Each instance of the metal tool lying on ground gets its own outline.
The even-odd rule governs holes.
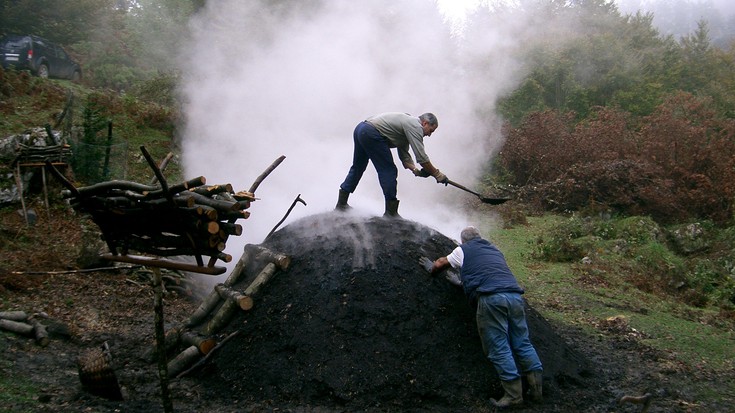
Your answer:
[[[451,185],[477,196],[481,202],[493,205],[498,205],[507,202],[511,198],[496,198],[486,197],[462,185],[447,179],[447,184]]]

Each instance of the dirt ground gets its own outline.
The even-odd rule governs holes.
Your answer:
[[[277,274],[254,299],[254,308],[237,316],[217,338],[237,332],[200,371],[169,382],[176,412],[354,412],[491,412],[487,399],[502,395],[497,377],[482,355],[471,310],[461,291],[439,276],[430,277],[416,264],[420,255],[435,258],[450,251],[455,244],[447,237],[416,222],[328,213],[302,219],[277,231],[263,245],[291,256],[290,268]],[[64,208],[57,208],[50,223],[41,213],[35,226],[29,229],[16,211],[3,209],[1,233],[0,311],[20,310],[41,316],[51,332],[51,342],[44,348],[28,337],[0,332],[0,374],[30,381],[44,389],[31,400],[0,398],[0,411],[53,412],[162,412],[156,367],[149,356],[153,343],[153,291],[147,283],[150,272],[142,268],[82,273],[45,274],[74,269],[81,236],[80,219]],[[640,344],[625,331],[591,338],[572,327],[551,324],[529,306],[528,315],[531,335],[545,368],[544,401],[513,410],[533,412],[640,412],[642,405],[617,403],[621,396],[650,393],[654,396],[648,412],[687,412],[726,411],[730,408],[693,400],[692,387],[697,381],[719,383],[718,378],[690,371],[664,355]],[[124,400],[113,401],[89,394],[81,386],[78,373],[78,357],[90,349],[108,344]],[[211,288],[189,294],[171,291],[164,300],[167,328],[177,325],[190,316]],[[256,274],[249,274],[237,288],[246,286]],[[196,277],[185,277],[195,286],[203,284]]]

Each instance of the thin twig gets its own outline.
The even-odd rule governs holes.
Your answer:
[[[273,162],[254,182],[250,188],[248,192],[255,193],[258,187],[263,180],[286,158],[283,154]]]
[[[208,353],[201,359],[190,368],[180,373],[176,377],[177,379],[185,376],[189,374],[199,368],[204,364],[228,341],[240,333],[240,330],[236,330],[219,343]]]
[[[19,275],[57,275],[64,274],[83,273],[103,271],[107,271],[129,269],[133,269],[142,268],[142,265],[131,265],[127,266],[121,266],[107,267],[93,268],[73,270],[55,271],[14,271],[10,274]]]
[[[265,238],[267,239],[272,233],[276,231],[276,230],[286,219],[295,206],[297,202],[300,202],[306,206],[307,205],[305,201],[304,200],[300,198],[300,193],[293,202],[282,219],[280,220],[268,234]]]

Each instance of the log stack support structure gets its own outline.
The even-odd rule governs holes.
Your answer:
[[[166,333],[166,354],[176,355],[168,362],[168,377],[183,377],[196,371],[206,363],[224,343],[237,333],[237,331],[221,339],[222,332],[238,313],[251,310],[263,288],[279,271],[284,271],[289,267],[291,259],[287,255],[273,251],[259,245],[247,244],[244,248],[241,258],[223,283],[217,284],[192,314],[178,326],[171,329]]]
[[[24,190],[22,180],[22,172],[24,168],[40,168],[44,195],[44,199],[47,215],[49,215],[49,203],[47,182],[45,165],[50,164],[57,168],[64,168],[68,167],[68,162],[71,157],[71,146],[63,142],[57,143],[53,133],[49,125],[45,126],[47,135],[46,142],[46,146],[34,146],[21,144],[19,143],[16,148],[15,157],[11,164],[19,198],[20,198],[23,215],[27,225],[31,225],[23,194]]]

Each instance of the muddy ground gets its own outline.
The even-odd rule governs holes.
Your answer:
[[[460,290],[439,276],[429,277],[416,263],[421,254],[435,258],[450,251],[454,245],[451,239],[415,222],[330,213],[304,218],[278,231],[263,245],[291,256],[290,268],[278,274],[256,297],[253,309],[236,317],[217,338],[237,332],[202,369],[169,383],[176,412],[263,412],[423,412],[492,411],[486,400],[502,395],[497,377],[482,355],[471,310]],[[18,237],[32,237],[15,211],[3,211],[2,252],[6,270],[0,273],[1,310],[18,310],[42,314],[52,333],[50,344],[41,348],[32,338],[0,332],[0,374],[37,383],[43,389],[30,400],[0,396],[0,411],[53,412],[85,411],[102,412],[162,412],[156,368],[149,358],[153,342],[153,293],[147,282],[150,272],[142,268],[84,273],[44,274],[39,272],[76,268],[75,253],[80,238],[79,219],[66,210],[56,212],[51,224],[40,219],[35,229],[49,235],[39,236],[31,251],[15,251]],[[551,324],[529,306],[528,315],[532,338],[545,367],[545,400],[540,404],[529,404],[513,411],[563,412],[639,412],[642,406],[616,403],[622,395],[654,395],[648,412],[727,411],[728,407],[693,400],[691,386],[697,381],[718,379],[701,372],[694,374],[668,357],[640,344],[625,329],[591,337],[571,327]],[[89,394],[81,386],[77,370],[79,355],[106,342],[110,347],[114,371],[125,400],[113,401]],[[193,295],[171,291],[165,298],[166,327],[174,327],[191,315],[211,286]],[[243,288],[256,275],[252,272],[237,286]],[[186,278],[201,285],[196,276]]]

